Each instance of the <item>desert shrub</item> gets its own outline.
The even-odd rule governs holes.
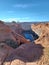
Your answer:
[[[5,43],[9,46],[15,49],[16,48],[18,47],[18,43],[11,39],[7,39],[3,42]]]

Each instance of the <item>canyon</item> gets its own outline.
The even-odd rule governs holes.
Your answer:
[[[40,22],[42,23],[31,23],[33,22],[27,23],[28,22],[22,23],[18,23],[14,22],[8,23],[4,23],[4,22],[0,20],[0,65],[49,65],[49,22],[45,23]]]

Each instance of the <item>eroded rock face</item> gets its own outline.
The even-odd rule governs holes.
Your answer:
[[[39,37],[36,41],[35,39],[35,43],[40,44],[41,44],[45,47],[47,47],[48,46],[49,48],[49,23],[44,23],[46,24],[41,23],[41,24],[34,25],[32,26],[32,30],[36,32],[39,36]]]
[[[39,44],[35,45],[37,44],[24,44],[18,47],[18,48],[13,51],[13,53],[11,53],[11,55],[6,58],[3,64],[4,65],[9,65],[7,64],[12,65],[14,64],[15,65],[26,65],[24,64],[31,62],[29,63],[37,61],[42,57],[43,53],[43,47]],[[37,53],[38,53],[38,54],[37,55]]]
[[[8,25],[12,31],[16,33],[21,34],[22,30],[22,28],[20,24],[14,23],[12,23]]]
[[[33,24],[31,25],[31,29],[37,34],[39,35],[37,36],[40,36],[44,34],[49,27],[49,23],[39,23],[37,24]]]
[[[24,60],[24,58],[20,57],[16,55],[12,57],[12,60],[11,57],[7,58],[6,59],[4,63],[2,64],[5,65],[25,65],[27,64],[23,61],[22,60]],[[21,60],[19,59],[23,59]]]
[[[16,40],[12,34],[10,28],[6,25],[3,23],[1,23],[2,21],[0,23],[0,42],[5,40],[6,39],[13,39],[15,42]]]
[[[13,32],[12,33],[16,39],[19,45],[21,44],[28,43],[29,45],[30,41],[31,40],[24,39],[26,38],[21,35],[17,33]]]
[[[19,34],[14,31],[12,30],[14,29],[10,29],[10,27],[5,24],[1,21],[3,23],[0,23],[0,42],[5,42],[3,41],[10,39],[8,40],[12,40],[16,42],[17,45],[17,42],[19,46],[20,44],[21,43],[27,43],[28,42],[29,44],[29,41],[25,39],[22,35]]]
[[[8,25],[11,30],[13,35],[18,43],[19,46],[22,42],[22,44],[25,43],[30,43],[30,41],[26,39],[25,38],[25,37],[21,35],[23,30],[21,26],[21,24],[13,23],[12,23]]]
[[[14,31],[10,29],[9,26],[5,25],[4,23],[0,23],[0,29],[1,27],[0,32],[1,30],[0,34],[2,34],[0,36],[2,36],[1,39],[3,42],[4,40],[4,43],[0,43],[0,65],[49,65],[49,52],[48,54],[49,50],[49,24],[42,24],[34,25],[35,27],[34,26],[34,31],[37,29],[36,33],[40,36],[39,37],[38,39],[33,42],[35,43],[26,40],[23,36],[17,33],[13,32]],[[10,39],[10,41],[11,39],[17,42],[20,46],[18,48],[14,49],[11,47],[10,47],[8,43],[9,43],[9,40],[5,43],[4,39],[5,41],[6,39]],[[12,45],[10,46],[13,46],[13,43],[11,43],[11,41],[10,42]],[[22,45],[19,44],[23,43],[22,44]],[[41,32],[38,32],[39,31]]]
[[[0,65],[2,64],[4,60],[7,56],[7,54],[8,54],[6,49],[1,49],[0,47]]]
[[[5,24],[5,23],[3,23],[2,21],[0,22],[0,47],[1,49],[0,49],[0,65],[2,65],[6,58],[7,57],[11,55],[11,53],[13,53],[15,46],[17,46],[16,44],[20,45],[20,43],[25,43],[26,42],[26,43],[29,42],[30,43],[29,41],[27,41],[23,36],[17,33],[13,32],[13,30],[10,29],[10,27]],[[13,61],[12,64],[13,64]],[[15,41],[13,42],[13,41]],[[14,43],[14,42],[16,42]],[[14,34],[13,33],[14,33]],[[13,45],[14,45],[14,46]],[[14,47],[14,48],[13,47]],[[14,62],[15,62],[15,61]]]
[[[12,52],[14,49],[6,45],[4,44],[6,43],[0,43],[0,65],[2,65],[7,56],[9,56]]]
[[[40,44],[45,47],[49,47],[49,32],[48,32],[44,34],[36,40],[35,41],[36,44]]]

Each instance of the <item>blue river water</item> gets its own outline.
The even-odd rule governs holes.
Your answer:
[[[34,40],[33,35],[28,33],[24,33],[24,36],[25,38],[31,40],[29,41],[33,41]]]

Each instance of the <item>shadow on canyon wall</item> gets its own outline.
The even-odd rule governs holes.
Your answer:
[[[5,59],[5,62],[10,62],[18,59],[19,60],[23,61],[24,62],[34,62],[40,60],[41,56],[42,58],[43,52],[44,47],[40,44],[30,43],[32,44],[23,44],[21,45],[16,49],[15,50],[10,56]]]

